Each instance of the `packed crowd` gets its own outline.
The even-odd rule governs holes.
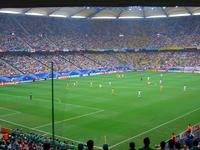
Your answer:
[[[0,149],[5,150],[48,150],[53,149],[53,147],[57,150],[94,150],[94,141],[92,140],[88,140],[85,145],[84,143],[74,144],[73,142],[67,141],[62,141],[58,139],[52,140],[52,138],[42,136],[37,134],[33,132],[28,133],[24,133],[21,129],[16,129],[12,130],[8,130],[10,131],[0,134]],[[187,130],[184,132],[186,133],[185,137],[180,138],[180,135],[175,135],[175,133],[172,133],[172,137],[167,141],[161,141],[160,144],[156,145],[153,147],[150,146],[150,141],[149,137],[144,137],[143,142],[144,146],[138,149],[141,150],[193,150],[200,150],[200,137],[198,131],[193,132],[193,127],[189,123]],[[135,143],[130,141],[129,146],[129,150],[136,150]],[[109,150],[109,145],[107,144],[103,144],[102,149],[103,150]]]
[[[1,38],[0,42],[1,40],[0,44],[0,48],[1,50],[5,50],[9,51],[13,49],[17,50],[21,49],[23,50],[27,50],[28,48],[26,44],[24,43],[22,39],[19,39],[21,38],[14,35],[8,35],[0,34],[0,40]]]
[[[177,51],[166,51],[164,52],[83,52],[73,52],[51,53],[46,52],[42,53],[2,53],[0,56],[0,76],[5,76],[23,74],[33,74],[46,73],[50,72],[50,63],[54,61],[54,70],[58,72],[65,72],[75,70],[95,69],[100,68],[107,68],[123,66],[140,67],[147,67],[158,68],[163,67],[167,68],[172,67],[200,67],[200,51],[185,51],[181,52]]]
[[[60,19],[48,17],[42,17],[14,15],[10,15],[0,14],[0,52],[11,51],[26,51],[30,52],[53,51],[64,51],[67,53],[57,54],[42,54],[44,55],[34,54],[24,55],[12,54],[0,55],[0,76],[37,73],[44,73],[49,72],[49,64],[53,61],[55,65],[55,71],[67,71],[85,69],[91,69],[129,65],[132,66],[153,66],[157,67],[162,66],[168,67],[187,66],[200,66],[199,52],[167,52],[163,53],[153,52],[149,53],[145,52],[137,53],[121,53],[117,52],[107,53],[95,53],[81,52],[86,50],[107,49],[112,49],[116,50],[121,49],[137,49],[139,48],[154,49],[166,47],[196,47],[200,45],[200,33],[199,16],[195,16],[175,18],[151,19],[146,19],[136,20],[133,22],[129,20],[109,20],[67,19]],[[79,54],[75,52],[79,50]]]
[[[19,70],[25,74],[38,73],[44,73],[47,69],[48,71],[48,67],[44,65],[40,65],[42,64],[37,61],[37,60],[33,58],[28,56],[18,55],[8,54],[10,55],[6,55],[6,57],[2,57],[3,60],[7,62],[11,65],[15,67],[18,71]]]
[[[104,68],[109,68],[113,67],[120,66],[122,65],[120,61],[115,57],[113,56],[115,56],[114,53],[105,53],[89,54],[90,53],[84,55],[88,58],[90,58],[97,61],[95,62],[102,65],[100,66],[106,67]]]
[[[18,75],[19,73],[19,72],[15,70],[9,65],[4,62],[0,61],[0,76],[6,76],[10,75],[8,76],[12,75],[10,76],[14,75]]]
[[[151,48],[174,47],[192,47],[200,45],[200,33],[199,16],[195,16],[175,18],[151,19],[144,19],[132,21],[128,20],[93,20],[83,19],[79,20],[73,19],[57,19],[49,17],[22,16],[0,15],[0,50],[6,51],[23,49],[29,51],[76,51],[92,49],[106,49],[137,48]]]
[[[41,73],[46,73],[50,72],[50,65],[52,61],[54,64],[54,70],[58,72],[65,72],[75,70],[93,69],[105,67],[110,67],[115,65],[117,64],[109,63],[110,60],[106,60],[107,56],[106,54],[102,54],[102,56],[98,58],[94,55],[96,54],[88,54],[72,53],[52,54],[48,54],[44,53],[42,54],[24,54],[20,55],[14,54],[2,54],[0,58],[0,60],[2,60],[13,66],[18,70],[19,70],[25,74],[29,74],[34,73],[36,74]],[[7,65],[2,63],[1,68],[0,66],[1,71],[1,75],[12,74],[12,68],[6,67],[4,66]],[[8,72],[11,71],[11,73]],[[96,58],[97,60],[94,59]]]
[[[50,146],[51,148],[53,144],[53,140],[50,138],[45,137],[37,134],[33,132],[27,133],[23,133],[21,129],[15,129],[8,133],[4,133],[2,137],[1,135],[0,142],[0,149],[3,150],[50,150]],[[62,141],[58,139],[56,139],[54,143],[56,147],[57,150],[75,150],[75,146],[72,142],[66,141]]]
[[[159,67],[163,66],[164,67],[189,67],[200,66],[200,54],[198,51],[194,52],[181,52],[173,51],[170,51],[166,52],[147,52],[129,53],[118,53],[116,54],[120,59],[121,60],[129,65],[134,66],[144,66]]]

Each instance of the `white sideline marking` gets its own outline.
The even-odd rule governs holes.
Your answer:
[[[62,120],[58,121],[57,121],[53,124],[58,124],[64,122],[77,119],[87,116],[88,116],[99,113],[105,111],[103,110],[100,110],[93,112],[82,115],[77,116]],[[42,128],[48,126],[49,126],[53,123],[48,123],[43,125],[35,127],[34,126],[35,129]]]
[[[37,129],[30,127],[20,124],[10,121],[6,120],[0,118],[0,121],[2,121],[13,125],[25,128],[31,130],[40,132],[46,134],[52,135],[52,133]],[[56,137],[64,139],[77,143],[83,143],[83,142],[75,140],[65,137],[57,135],[55,135]],[[102,148],[98,146],[94,146],[95,148],[100,149]]]
[[[48,135],[48,133],[44,133],[44,134],[41,135],[44,136]]]
[[[178,117],[168,121],[155,127],[145,131],[134,136],[124,140],[111,146],[110,145],[110,149],[111,149],[117,146],[130,140],[136,138],[152,131],[157,129],[158,128],[159,128],[165,125],[177,120],[186,116],[196,111],[200,110],[200,107],[199,107],[195,109],[182,115]]]

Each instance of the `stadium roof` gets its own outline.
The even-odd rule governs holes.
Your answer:
[[[187,16],[196,15],[200,15],[200,7],[177,7],[179,6],[173,7],[146,7],[134,6],[132,7],[58,7],[28,8],[2,8],[0,9],[0,13],[20,14],[29,15],[46,16],[53,17],[74,18],[78,19],[77,18],[81,19],[81,18],[102,19],[126,19],[147,18],[153,18],[172,17]]]

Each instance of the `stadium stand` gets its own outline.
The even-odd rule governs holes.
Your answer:
[[[69,20],[49,18],[47,17],[17,16],[0,15],[0,53],[0,77],[19,75],[50,73],[50,63],[54,62],[56,72],[65,72],[77,70],[82,70],[102,68],[108,68],[124,66],[152,68],[154,69],[176,67],[200,67],[200,51],[196,49],[200,44],[200,25],[198,16],[175,18],[170,18],[148,20],[140,20],[130,23],[130,21],[110,20],[97,21],[93,20]],[[24,150],[28,149],[32,150],[49,149],[52,145],[52,139],[32,132],[26,133],[19,129],[14,129],[8,133],[2,133],[0,137],[0,149],[20,149]],[[198,126],[198,134],[195,130],[192,133],[187,131],[180,134],[175,141],[171,139],[167,142],[162,141],[160,145],[155,147],[155,149],[168,149],[172,150],[177,149],[190,149],[195,150],[199,149],[200,135]],[[56,147],[60,150],[71,150],[76,149],[76,145],[68,141],[62,141],[56,138]],[[140,149],[149,149],[150,140],[147,137],[144,141],[145,147]],[[130,142],[130,150],[135,149],[135,144]],[[78,149],[83,149],[87,145],[79,144]],[[111,52],[96,52],[100,49],[104,51],[114,50]],[[118,50],[126,51],[128,49],[133,51],[121,52],[115,52]],[[86,142],[91,144],[93,148],[93,140]],[[108,145],[104,145],[102,149],[108,149]],[[183,49],[193,49],[191,50],[181,50]]]
[[[82,50],[104,48],[104,49],[117,48],[152,48],[175,47],[191,47],[199,45],[200,34],[199,20],[198,16],[175,18],[154,19],[146,20],[140,20],[132,22],[128,21],[112,20],[97,21],[93,20],[69,20],[39,17],[15,16],[1,15],[0,25],[1,24],[0,32],[1,30],[1,49],[5,51],[16,49],[24,49],[30,51],[33,49],[36,51],[40,50],[45,51]],[[5,25],[7,26],[5,31]]]
[[[0,21],[0,52],[8,52],[6,53],[0,54],[1,64],[1,68],[0,76],[20,75],[47,73],[50,71],[49,64],[52,60],[55,65],[55,71],[59,72],[63,72],[75,70],[80,70],[102,68],[109,68],[122,66],[141,67],[149,67],[153,68],[164,67],[195,67],[200,65],[200,57],[199,52],[197,49],[200,43],[200,33],[199,16],[172,18],[138,20],[131,22],[126,20],[120,21],[122,20],[70,20],[42,17],[10,15],[0,14]],[[99,52],[93,53],[90,51],[107,51],[112,49],[112,52]],[[132,50],[131,52],[115,52],[121,50],[125,51]],[[183,51],[180,49],[193,49],[189,51]],[[163,52],[163,50],[172,50],[174,51]],[[38,52],[39,54],[35,53],[23,53],[26,52]],[[20,51],[20,54],[11,52],[16,52]],[[140,50],[143,52],[134,52]],[[58,52],[56,54],[51,52]],[[41,54],[44,50],[45,53]]]
[[[6,63],[2,61],[0,61],[0,76],[16,75],[17,75],[20,73],[18,72],[12,68],[10,67],[12,66],[10,66]]]
[[[31,132],[29,133],[25,133],[20,129],[9,130],[10,133],[7,136],[7,133],[4,133],[0,141],[0,149],[7,150],[12,150],[10,149],[17,150],[49,150],[53,143],[51,138],[44,137],[35,133]],[[57,139],[55,141],[56,149],[69,150],[75,150],[75,145],[72,143],[67,142],[65,141],[61,141]]]
[[[79,52],[73,53],[75,52],[59,53],[35,53],[31,54],[27,53],[8,53],[0,54],[1,64],[1,76],[6,76],[22,74],[31,74],[48,73],[50,70],[50,62],[54,61],[55,67],[55,71],[60,72],[65,72],[75,70],[93,69],[100,68],[109,68],[121,66],[141,67],[152,68],[157,68],[164,67],[162,68],[179,67],[200,67],[200,55],[199,51],[185,51],[181,52],[177,51],[168,51],[166,52],[125,52],[127,53],[119,52],[100,52],[96,53],[86,52],[84,54]]]
[[[1,129],[0,140],[0,149],[7,150],[13,149],[24,150],[48,150],[53,147],[53,142],[51,138],[40,135],[33,132],[24,132],[20,129],[11,129],[3,128]],[[175,141],[172,139],[166,142],[165,141],[161,141],[161,143],[153,148],[150,148],[150,141],[149,137],[144,138],[144,147],[140,148],[141,149],[149,150],[153,149],[158,150],[198,150],[200,149],[200,125],[197,125],[193,126],[192,132],[186,130],[177,136],[177,140]],[[78,144],[78,145],[69,141],[64,141],[57,139],[55,141],[55,145],[57,150],[74,150],[78,147],[78,150],[82,150],[86,149],[89,150],[93,150],[94,146],[94,141],[89,139],[86,143],[88,144],[81,144],[83,143]],[[136,150],[134,141],[129,143],[130,150]],[[108,144],[103,144],[102,149],[104,150],[108,150],[109,148]]]
[[[159,67],[161,66],[168,67],[175,67],[180,66],[184,67],[199,66],[200,62],[199,61],[199,52],[177,52],[171,51],[169,52],[151,52],[129,53],[120,53],[116,54],[121,60],[133,66],[144,66],[142,65]]]
[[[19,55],[6,55],[6,58],[5,56],[1,58],[13,66],[17,69],[21,71],[25,74],[38,73],[45,72],[47,68],[45,65],[41,65],[41,63],[40,63],[36,60],[31,57],[27,56]]]

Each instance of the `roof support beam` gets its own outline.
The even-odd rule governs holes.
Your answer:
[[[54,13],[55,12],[60,10],[60,7],[58,7],[52,10],[47,13],[48,16]]]
[[[187,11],[191,16],[192,14],[192,13],[187,7],[183,7],[186,9],[184,10],[188,10]]]
[[[92,15],[87,16],[90,18],[94,17],[94,16],[106,8],[101,8],[98,10],[95,11],[97,12],[90,14]]]
[[[168,14],[166,10],[162,7],[161,8],[161,9],[166,16],[168,17]]]
[[[23,12],[24,14],[31,10],[33,8],[29,8],[24,11]]]
[[[69,17],[73,16],[83,11],[85,8],[83,8],[78,11],[74,13],[69,15]]]
[[[146,18],[146,14],[144,8],[145,7],[142,7],[143,17]]]
[[[118,17],[116,18],[120,17],[123,12],[123,10],[120,10],[120,11],[116,17]]]

